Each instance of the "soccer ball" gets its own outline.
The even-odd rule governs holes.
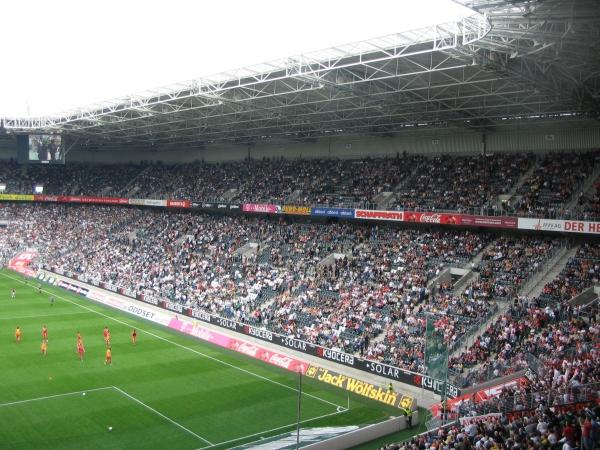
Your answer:
[[[87,394],[85,392],[81,394],[84,396]]]
[[[108,429],[108,431],[112,431],[112,426],[109,426]]]

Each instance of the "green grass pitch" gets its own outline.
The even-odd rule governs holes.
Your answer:
[[[297,375],[102,306],[57,288],[46,286],[38,294],[36,279],[25,284],[23,277],[12,272],[0,271],[0,450],[61,449],[178,449],[229,448],[295,429],[297,398]],[[397,410],[316,382],[303,379],[302,418],[304,427],[349,425],[373,423],[398,414]],[[101,333],[105,325],[112,331],[113,366],[104,365],[105,344]],[[82,332],[86,350],[85,360],[81,363],[76,352],[76,331]],[[48,326],[48,355],[43,357],[40,350],[42,325]],[[129,338],[134,326],[138,331],[138,343],[134,347]],[[22,341],[18,344],[13,333],[18,325],[22,331]],[[55,305],[50,306],[50,292],[56,297]],[[16,299],[11,299],[10,291],[16,288]]]

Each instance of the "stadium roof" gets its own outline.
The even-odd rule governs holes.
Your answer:
[[[4,118],[4,127],[15,132],[40,131],[60,131],[86,146],[99,148],[117,146],[201,146],[224,141],[246,144],[275,139],[308,139],[340,135],[388,134],[407,129],[459,126],[480,131],[517,123],[559,120],[597,119],[600,107],[600,3],[596,0],[456,0],[474,10],[473,14],[465,19],[291,57],[159,88],[50,117],[32,118]]]

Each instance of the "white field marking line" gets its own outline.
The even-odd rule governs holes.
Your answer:
[[[209,441],[201,436],[182,425],[170,418],[161,413],[123,390],[115,386],[112,386],[113,389],[135,402],[139,404],[157,415],[173,424],[181,429],[194,436],[200,440],[212,446],[215,445]]]
[[[0,317],[0,320],[5,320],[22,319],[31,318],[52,317],[60,317],[74,315],[91,314],[90,312],[84,311],[79,311],[81,312],[76,312],[61,314],[57,314],[35,315],[26,315],[22,316],[4,317]]]
[[[21,404],[27,403],[49,399],[80,394],[97,391],[112,389],[112,386],[108,386],[104,387],[96,388],[85,390],[65,393],[52,395],[29,399],[11,402],[0,404],[0,408]]]
[[[298,424],[295,422],[290,424],[282,426],[268,430],[266,430],[231,440],[225,441],[205,447],[200,448],[195,450],[204,450],[242,440],[253,437],[258,435],[265,434],[280,430],[286,428],[290,428]],[[301,424],[324,418],[344,413],[348,411],[348,409],[342,410],[319,416],[312,418],[307,419],[300,421]],[[253,441],[243,445],[251,444],[258,441]]]
[[[299,391],[295,388],[287,385],[234,365],[226,362],[219,359],[165,338],[143,329],[136,326],[136,329],[158,339],[194,353],[237,370],[293,391],[294,393]],[[113,321],[131,327],[133,325],[83,305],[51,292],[42,289],[41,291],[54,295],[59,298],[79,307],[100,315]],[[302,394],[335,407],[345,409],[347,408],[303,391]],[[3,273],[0,274],[4,277],[12,279],[24,284],[26,284],[23,281]]]

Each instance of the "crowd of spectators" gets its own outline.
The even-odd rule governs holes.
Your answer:
[[[600,248],[595,244],[585,244],[537,299],[517,298],[515,289],[546,263],[559,243],[554,239],[526,236],[517,237],[497,236],[482,232],[417,230],[363,223],[323,223],[243,216],[223,216],[130,207],[4,204],[0,210],[0,220],[9,220],[10,235],[0,234],[3,253],[30,246],[38,248],[40,260],[65,271],[72,272],[91,282],[103,282],[151,300],[167,300],[322,345],[416,371],[425,371],[423,356],[426,314],[433,315],[447,345],[453,348],[465,333],[470,333],[497,309],[497,301],[514,301],[513,306],[484,332],[472,347],[450,361],[450,367],[470,383],[480,381],[491,372],[494,376],[526,366],[523,354],[562,356],[560,344],[576,349],[582,336],[585,342],[598,342],[597,329],[574,315],[580,311],[566,302],[586,287],[598,283]],[[463,291],[455,292],[451,283],[436,284],[433,280],[449,266],[473,268],[479,275]],[[469,262],[479,253],[482,261],[476,266]]]
[[[98,165],[92,165],[80,163],[71,163],[63,165],[39,165],[23,166],[14,161],[3,161],[0,165],[0,181],[6,185],[5,193],[33,194],[35,186],[40,185],[44,188],[43,193],[53,195],[75,195],[118,196],[127,194],[127,187],[144,168],[144,165],[124,164]]]
[[[524,414],[514,414],[510,415],[494,414],[467,419],[414,437],[402,443],[386,445],[379,450],[468,450],[475,449],[498,450],[502,449],[511,450],[570,450],[574,449],[595,450],[600,443],[600,407],[596,406],[580,410],[565,408],[557,408],[541,403],[534,410]]]
[[[1,253],[5,255],[26,247],[37,247],[42,260],[92,281],[102,281],[154,299],[166,299],[340,350],[356,352],[406,368],[422,371],[426,313],[433,313],[448,345],[468,330],[470,320],[485,314],[504,291],[495,289],[479,290],[473,284],[457,296],[449,282],[433,287],[428,283],[449,265],[467,265],[478,252],[482,254],[481,264],[476,267],[485,283],[519,285],[549,258],[558,243],[553,239],[497,236],[482,233],[411,230],[363,224],[324,224],[244,217],[224,217],[145,209],[92,206],[4,204],[0,209],[0,220],[10,222],[0,235]],[[385,448],[390,449],[473,448],[595,449],[600,433],[596,409],[574,414],[554,409],[560,404],[597,398],[597,390],[588,388],[600,384],[600,334],[597,305],[591,315],[568,304],[569,298],[598,281],[599,246],[589,243],[584,244],[538,299],[517,298],[509,311],[501,316],[467,352],[450,362],[452,367],[465,373],[470,382],[480,382],[479,376],[492,370],[495,376],[532,365],[528,357],[539,360],[530,382],[507,389],[497,398],[481,403],[464,400],[456,408],[464,417],[460,423]],[[370,344],[383,332],[385,339]],[[479,416],[492,410],[498,413]]]
[[[459,420],[429,433],[422,434],[405,442],[384,446],[383,450],[460,449],[480,448],[491,449],[570,449],[594,450],[600,446],[600,364],[600,306],[597,299],[585,304],[575,305],[568,301],[585,289],[599,283],[597,263],[600,259],[600,247],[595,243],[584,243],[555,280],[546,286],[542,295],[534,299],[518,298],[507,312],[484,333],[469,350],[451,361],[451,366],[462,371],[469,366],[476,370],[467,371],[469,384],[487,380],[482,376],[490,374],[495,377],[528,368],[527,376],[503,388],[499,394],[486,400],[476,397],[463,399],[449,407],[444,417]]]
[[[520,199],[512,205],[517,214],[537,217],[563,217],[570,212],[564,209],[568,203],[581,195],[581,188],[588,177],[594,172],[599,156],[596,152],[577,154],[572,153],[560,154],[550,154],[544,157],[532,174],[527,177],[518,191]]]
[[[454,233],[401,230],[389,227],[370,227],[365,229],[355,228],[354,234],[344,234],[353,238],[352,251],[347,258],[339,259],[335,264],[319,273],[312,280],[304,280],[293,290],[297,295],[279,297],[267,307],[261,310],[261,321],[276,331],[302,338],[321,345],[345,351],[365,353],[371,339],[377,336],[391,323],[397,320],[411,307],[420,314],[429,308],[443,309],[430,301],[430,291],[427,285],[445,266],[464,264],[482,249],[489,236],[462,232]]]
[[[472,297],[495,298],[508,299],[516,296],[524,281],[540,270],[543,266],[554,253],[560,244],[560,240],[541,237],[512,237],[506,236],[496,239],[492,245],[486,249],[478,266],[475,270],[479,271],[479,277],[470,284],[465,294]]]
[[[590,243],[584,243],[577,251],[574,257],[569,260],[565,267],[557,277],[545,286],[540,297],[540,301],[550,305],[567,301],[585,289],[593,284],[597,285],[600,281],[600,247]]]
[[[199,308],[240,321],[251,323],[326,346],[350,352],[365,352],[368,342],[392,322],[406,315],[408,309],[419,315],[427,311],[477,316],[476,306],[447,302],[441,297],[431,296],[427,284],[447,265],[465,265],[492,239],[489,234],[464,231],[449,232],[399,229],[395,227],[347,223],[323,224],[243,217],[218,217],[199,214],[117,207],[52,205],[10,205],[3,210],[19,226],[11,228],[19,241],[39,248],[41,259],[60,269],[76,273],[93,282],[105,282],[151,299],[171,300],[192,308]]]
[[[480,273],[462,292],[457,293],[453,292],[451,286],[446,287],[442,286],[432,295],[427,296],[427,312],[439,315],[436,327],[442,330],[445,343],[452,349],[458,344],[464,335],[473,331],[488,317],[497,310],[497,301],[508,301],[515,297],[521,284],[539,270],[552,255],[559,243],[557,239],[523,237],[497,237],[482,251],[482,259],[479,265],[472,268]],[[409,369],[419,371],[424,371],[423,351],[425,343],[425,331],[426,323],[424,311],[417,302],[412,303],[406,302],[403,306],[400,316],[385,330],[386,335],[384,339],[371,345],[366,352],[366,357]]]
[[[597,297],[582,305],[570,302],[576,295],[600,282],[600,245],[586,241],[536,299],[518,296],[519,288],[548,262],[561,243],[559,239],[529,236],[498,236],[483,232],[410,229],[362,223],[315,223],[293,219],[206,215],[197,213],[110,206],[0,204],[0,253],[0,263],[21,249],[36,247],[41,261],[92,282],[103,282],[151,300],[167,300],[331,348],[424,373],[426,315],[431,315],[446,344],[452,349],[497,310],[497,301],[511,304],[472,344],[450,360],[449,368],[467,386],[523,369],[530,369],[528,382],[509,387],[489,402],[462,401],[456,408],[465,418],[460,422],[385,449],[572,449],[595,450],[600,440],[599,408],[572,413],[555,406],[590,398],[597,402],[600,383],[600,308]],[[13,162],[0,166],[0,182],[6,183],[6,192],[28,192],[39,182],[48,194],[186,198],[238,202],[266,202],[371,207],[382,192],[395,192],[395,209],[463,210],[494,205],[498,196],[510,191],[534,163],[539,165],[517,190],[521,200],[512,206],[516,213],[536,216],[567,214],[563,206],[572,200],[594,169],[596,153],[580,155],[548,155],[538,162],[530,155],[425,158],[405,156],[393,159],[284,161],[268,160],[215,164],[89,166],[81,163],[64,166],[31,166],[27,171]],[[436,284],[433,280],[450,266],[471,267],[477,275],[462,291],[455,291],[451,282]],[[581,200],[577,206],[591,218],[597,218],[597,198]],[[470,263],[479,254],[480,263]]]
[[[517,305],[490,327],[467,352],[451,362],[455,368],[458,364],[462,368],[473,363],[478,370],[469,373],[469,383],[484,381],[480,376],[491,372],[492,377],[503,375],[531,366],[534,358],[538,379],[534,384],[536,390],[546,390],[573,383],[584,384],[600,381],[600,372],[597,362],[600,357],[600,328],[594,320],[588,320],[589,315],[580,315],[581,311],[564,306],[555,308]],[[597,307],[591,307],[596,309],[590,314],[594,319],[597,314]]]
[[[579,305],[572,305],[569,301],[585,289],[599,283],[600,248],[597,244],[585,243],[578,250],[574,258],[570,259],[562,271],[549,283],[545,286],[542,293],[535,299],[517,298],[508,312],[504,314],[481,335],[470,348],[460,355],[451,359],[450,366],[466,378],[466,384],[483,381],[491,375],[497,376],[525,368],[529,365],[525,358],[526,353],[547,362],[552,367],[577,364],[578,373],[580,377],[587,373],[585,368],[594,367],[593,375],[586,376],[585,382],[600,381],[599,365],[597,363],[600,359],[600,329],[596,322],[598,311],[598,302],[592,298],[590,302]],[[552,372],[552,379],[541,380],[542,386],[549,387],[557,380],[563,382],[570,377],[556,378],[558,373]]]
[[[574,213],[595,217],[596,200],[582,198],[581,187],[594,170],[597,152],[581,154],[550,154],[539,160],[532,154],[502,154],[471,156],[444,156],[428,157],[403,154],[392,158],[342,159],[256,159],[218,163],[199,162],[171,165],[157,163],[104,165],[79,163],[22,166],[12,161],[0,165],[0,183],[6,184],[6,193],[32,193],[35,185],[44,185],[44,194],[55,195],[117,196],[132,198],[187,199],[200,202],[265,203],[396,209],[444,210],[465,212],[518,214],[532,216],[567,216]],[[502,203],[498,196],[510,194],[522,180],[513,202]],[[578,197],[582,201],[571,211],[565,210],[565,205]],[[536,170],[525,177],[534,165]]]
[[[462,211],[485,208],[491,208],[496,202],[498,195],[507,194],[535,161],[533,155],[521,154],[501,154],[485,156],[440,156],[423,161],[397,193],[393,208],[403,210],[416,209]]]
[[[350,160],[326,159],[294,160],[278,159],[249,160],[220,163],[207,163],[197,162],[177,165],[151,164],[134,165],[130,164],[96,165],[78,163],[56,166],[32,165],[25,168],[10,160],[0,169],[0,182],[4,182],[8,193],[32,193],[35,185],[43,185],[45,195],[97,195],[164,199],[169,198],[199,201],[225,201],[241,203],[292,203],[337,206],[367,206],[372,203],[379,193],[393,190],[411,171],[422,158],[418,157]]]
[[[594,188],[592,193],[587,199],[583,192],[578,199],[578,206],[581,213],[581,217],[585,220],[598,220],[600,217],[600,184],[597,184]]]

